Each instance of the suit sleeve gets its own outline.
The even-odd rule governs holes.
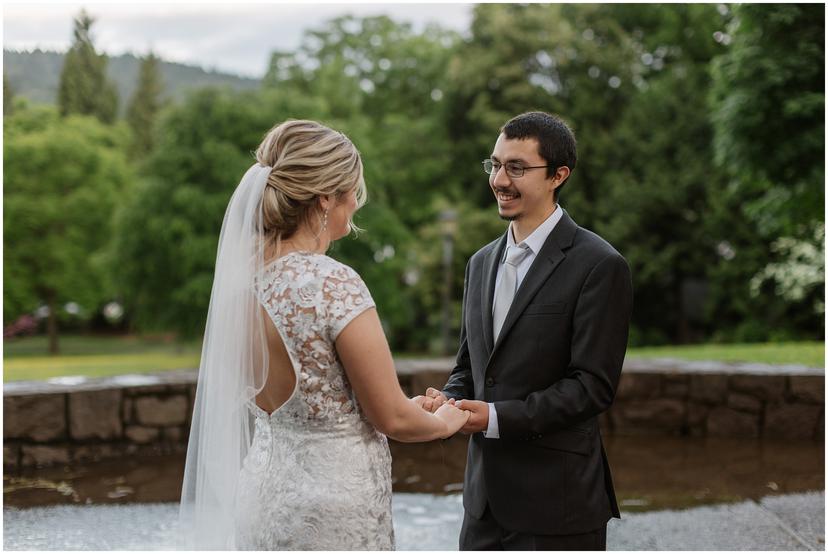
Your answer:
[[[471,262],[470,260],[466,266],[461,316],[460,344],[456,358],[455,365],[449,376],[448,380],[442,391],[447,398],[464,399],[474,398],[472,375],[470,358],[468,348],[465,324],[466,317],[467,297],[468,285]]]
[[[546,389],[532,393],[524,400],[511,400],[495,402],[501,439],[529,439],[542,433],[568,427],[598,415],[608,409],[614,398],[626,351],[632,303],[632,287],[629,267],[623,257],[614,253],[600,261],[587,276],[577,299],[573,319],[570,366],[565,377]]]

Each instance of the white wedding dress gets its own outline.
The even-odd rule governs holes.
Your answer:
[[[266,266],[255,286],[256,293],[279,332],[292,361],[296,375],[296,387],[288,401],[270,415],[254,405],[255,427],[252,443],[241,468],[236,508],[236,547],[245,550],[392,550],[394,546],[391,500],[391,459],[386,438],[364,418],[335,349],[336,337],[353,318],[375,305],[364,283],[354,270],[324,255],[294,251]]]

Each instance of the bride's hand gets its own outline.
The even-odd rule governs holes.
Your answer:
[[[454,405],[454,400],[450,400],[440,406],[434,414],[444,422],[446,426],[446,434],[440,438],[448,438],[454,435],[464,426],[472,412],[465,411],[458,408]]]

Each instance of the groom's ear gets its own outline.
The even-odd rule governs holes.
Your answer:
[[[550,191],[554,191],[564,183],[570,174],[570,169],[566,166],[562,166],[557,168],[556,173],[550,177],[551,185]]]

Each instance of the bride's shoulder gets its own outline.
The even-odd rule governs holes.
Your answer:
[[[300,288],[308,286],[313,282],[326,289],[331,288],[335,289],[345,285],[352,285],[365,286],[359,274],[351,267],[326,255],[309,252],[295,252],[290,253],[267,265],[265,273],[269,274],[287,288]]]
[[[362,280],[358,272],[351,267],[326,255],[323,255],[318,258],[319,267],[324,277],[331,278],[340,281],[357,281],[361,282]]]

